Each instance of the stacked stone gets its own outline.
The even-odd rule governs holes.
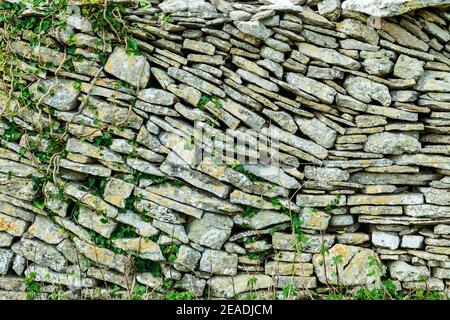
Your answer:
[[[342,284],[351,288],[378,284],[384,276],[394,279],[399,289],[410,290],[423,288],[450,294],[450,15],[442,9],[428,8],[410,11],[381,11],[375,15],[402,15],[369,20],[371,5],[361,9],[355,1],[324,0],[296,1],[166,0],[141,8],[131,1],[108,1],[127,4],[121,15],[140,52],[128,52],[112,32],[104,37],[80,11],[89,4],[71,0],[68,12],[60,14],[66,26],[48,32],[45,44],[31,44],[32,35],[24,33],[10,43],[17,72],[40,110],[22,108],[9,86],[10,78],[5,74],[0,88],[1,134],[8,134],[13,123],[25,132],[17,143],[2,139],[0,153],[0,267],[0,298],[26,298],[26,288],[20,279],[33,273],[37,280],[51,285],[43,288],[44,297],[58,285],[75,297],[81,288],[83,297],[109,296],[108,286],[115,285],[130,293],[133,282],[147,286],[158,295],[168,291],[165,280],[173,280],[176,290],[190,291],[199,297],[237,298],[251,292],[272,299],[290,285],[305,297],[315,297],[316,289]],[[277,159],[277,165],[256,156],[258,164],[217,164],[212,157],[193,162],[197,150],[209,152],[224,135],[220,146],[242,156],[251,151],[233,147],[237,138]],[[32,133],[47,127],[62,128],[65,152],[42,163],[34,156],[53,147],[46,136]],[[134,272],[133,258],[161,263],[161,274]],[[111,236],[122,226],[131,226],[136,236],[119,238]],[[54,174],[39,191],[34,186],[35,180],[49,176],[43,167]],[[176,258],[169,259],[160,247],[177,246]],[[104,180],[104,192],[93,192],[91,182]],[[201,128],[210,139],[197,140],[195,128]],[[99,236],[110,240],[109,246],[101,246],[95,238]],[[275,148],[264,143],[272,139],[280,140]],[[295,217],[300,216],[300,226],[294,226]],[[43,205],[35,205],[43,195]],[[97,142],[108,139],[107,145]]]

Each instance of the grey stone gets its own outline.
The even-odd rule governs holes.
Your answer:
[[[168,106],[175,104],[176,98],[173,94],[161,89],[147,88],[149,89],[144,89],[139,91],[138,94],[139,99],[140,99],[149,103],[154,104]]]
[[[258,39],[264,40],[270,37],[273,33],[273,32],[258,21],[235,21],[234,23],[237,28],[241,31],[246,34],[248,34]]]
[[[199,270],[212,274],[221,275],[226,275],[233,276],[237,274],[237,264],[238,260],[236,254],[231,254],[224,251],[206,249],[202,254],[200,262]]]
[[[51,79],[41,80],[37,82],[30,86],[30,91],[33,95],[36,102],[40,102],[61,111],[68,111],[73,109],[78,106],[78,97],[80,93],[79,89],[76,89],[75,86],[76,82],[71,80],[65,79],[59,79],[53,78]]]
[[[336,51],[332,49],[327,49],[318,47],[305,43],[300,43],[298,46],[300,52],[309,57],[331,64],[351,69],[352,70],[356,70],[360,68],[360,63],[353,59],[343,55]]]
[[[378,284],[384,271],[382,265],[374,251],[364,248],[340,244],[335,244],[324,257],[320,254],[315,254],[312,259],[314,267],[315,273],[321,283],[338,284],[338,276],[340,284],[347,286],[358,286],[363,285]],[[330,270],[339,270],[336,272],[326,272],[325,269]],[[339,260],[343,263],[337,263],[336,256],[339,256]],[[372,261],[376,262],[375,266]]]
[[[32,236],[44,241],[45,242],[51,244],[58,244],[62,241],[68,236],[65,231],[61,229],[61,227],[53,222],[50,218],[42,216],[37,216],[33,224],[28,228],[27,233]]]
[[[349,94],[355,98],[365,103],[369,103],[373,100],[380,102],[384,106],[388,107],[391,103],[391,97],[388,89],[385,85],[378,83],[366,78],[360,77],[349,77],[344,81],[344,86]]]
[[[128,54],[124,48],[120,47],[116,47],[113,52],[109,57],[106,63],[105,67],[105,71],[121,80],[125,81],[136,87],[145,88],[149,81],[150,75],[150,68],[149,64],[144,56],[140,55]]]
[[[394,70],[394,76],[404,79],[412,79],[417,80],[421,76],[424,71],[423,67],[425,63],[415,58],[412,58],[406,55],[400,55],[395,65]]]
[[[174,262],[174,268],[180,271],[185,272],[191,272],[195,270],[197,266],[202,254],[196,250],[195,250],[189,246],[185,245],[181,245],[179,251],[178,251],[176,260]]]
[[[306,77],[300,74],[290,72],[286,74],[286,80],[287,82],[300,90],[304,91],[314,96],[315,96],[321,100],[326,103],[332,103],[337,92],[332,88],[317,81]]]
[[[441,92],[450,92],[449,86],[450,80],[450,73],[446,72],[437,71],[433,71],[425,70],[421,75],[417,82],[415,88],[416,90],[428,92],[428,91]]]
[[[221,249],[224,244],[231,234],[231,229],[233,225],[231,218],[221,215],[210,213],[205,213],[201,219],[193,219],[187,224],[186,229],[190,240],[200,245],[215,249]]]
[[[274,285],[274,282],[270,276],[257,274],[247,274],[244,273],[233,276],[213,276],[208,282],[211,288],[211,292],[213,296],[227,298],[232,298],[241,293],[246,292],[257,290],[261,290],[268,289]]]
[[[386,154],[390,154],[399,155],[403,153],[416,153],[420,151],[421,147],[421,143],[417,140],[409,135],[403,134],[398,134],[386,132],[382,132],[384,133],[379,133],[369,136],[367,141],[364,146],[364,150],[368,152]]]
[[[391,250],[394,250],[398,248],[400,244],[400,239],[397,234],[391,232],[375,231],[373,231],[371,236],[372,242],[373,245],[379,247],[383,248],[387,248]]]
[[[420,0],[412,2],[405,0],[381,0],[383,1],[375,0],[360,1],[358,0],[347,0],[343,2],[342,7],[345,10],[360,12],[365,13],[372,16],[381,17],[394,16],[402,14],[411,11],[419,9],[426,7],[438,5],[449,4],[450,2],[445,0]]]
[[[392,278],[397,280],[404,281],[424,281],[430,276],[430,272],[427,267],[419,266],[413,266],[401,260],[392,262],[389,266],[389,271]]]
[[[346,19],[336,24],[336,30],[340,32],[344,33],[358,40],[364,41],[369,43],[373,45],[378,45],[379,36],[375,29],[369,27],[365,24],[359,21],[352,19]]]
[[[12,251],[8,249],[1,249],[0,247],[0,275],[4,275],[7,274],[10,267],[13,261],[14,254],[13,251]]]
[[[11,248],[13,252],[24,257],[28,260],[30,260],[42,266],[48,267],[56,271],[63,271],[67,265],[67,261],[65,257],[53,246],[39,240],[35,240],[22,238],[20,241],[15,243]]]

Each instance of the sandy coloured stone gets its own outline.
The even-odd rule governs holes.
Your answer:
[[[304,169],[305,179],[311,179],[316,180],[321,182],[338,181],[346,181],[350,178],[350,174],[347,171],[336,168],[315,167],[306,165]]]
[[[14,254],[11,250],[7,249],[4,249],[0,248],[0,275],[6,275],[13,261]]]
[[[1,158],[0,159],[0,172],[6,174],[11,174],[18,177],[28,177],[33,175],[37,176],[41,175],[35,167],[21,163]]]
[[[172,77],[179,81],[184,83],[192,87],[209,94],[213,94],[219,97],[224,98],[225,94],[222,90],[206,81],[188,72],[171,66],[168,70],[168,74]],[[169,92],[170,90],[169,86],[168,88]]]
[[[176,97],[173,94],[161,89],[147,88],[149,89],[144,89],[139,91],[138,94],[138,98],[149,103],[154,104],[160,105],[169,106],[173,105],[176,101]]]
[[[379,205],[373,206],[367,205],[363,205],[361,206],[355,206],[350,208],[350,213],[352,214],[369,215],[400,215],[404,212],[403,211],[401,206],[391,206]]]
[[[315,273],[321,283],[338,284],[338,274],[339,276],[339,283],[348,286],[370,285],[379,282],[384,269],[382,264],[375,252],[369,249],[340,244],[336,244],[325,255],[325,259],[320,253],[313,256],[313,262]],[[339,256],[342,263],[335,263],[335,256]],[[325,268],[328,270],[338,270],[338,272],[325,272]],[[374,266],[372,260],[375,260],[376,264]],[[371,269],[374,272],[366,272]]]
[[[276,275],[282,276],[286,275],[308,277],[313,275],[313,265],[310,263],[295,263],[291,262],[271,261],[267,261],[265,264],[265,274],[272,276],[278,276]]]
[[[205,54],[210,55],[214,55],[216,47],[211,44],[206,42],[193,40],[191,39],[185,39],[183,43],[183,49]]]
[[[140,258],[148,260],[157,261],[165,261],[165,259],[160,248],[158,244],[148,238],[138,237],[136,238],[130,238],[116,239],[112,240],[113,246],[121,249],[127,252],[133,252],[137,254]]]
[[[156,288],[160,287],[163,283],[163,279],[160,277],[156,277],[151,274],[153,273],[147,272],[145,273],[140,273],[136,276],[136,280],[140,283],[145,285],[151,288]]]
[[[336,24],[336,31],[344,33],[354,38],[368,43],[374,45],[378,45],[379,36],[375,29],[369,27],[365,24],[359,21],[352,19],[346,19]]]
[[[47,243],[56,245],[65,239],[68,235],[61,227],[53,222],[50,218],[42,216],[37,216],[33,224],[28,228],[27,233],[34,237],[35,237]]]
[[[361,56],[364,60],[362,64],[364,69],[369,75],[373,75],[377,76],[384,77],[390,74],[394,68],[394,64],[393,60],[395,59],[395,54],[392,52],[383,49],[375,52],[365,52],[361,53]]]
[[[395,185],[399,184],[402,185],[428,185],[429,182],[435,179],[441,177],[435,174],[418,173],[414,174],[402,173],[388,173],[366,172],[357,172],[350,177],[350,181],[353,182],[368,185],[390,184]]]
[[[266,108],[262,110],[263,115],[264,114],[279,125],[279,126],[283,128],[287,131],[293,134],[295,134],[298,129],[293,117],[288,113],[283,111],[274,111],[267,108]]]
[[[111,178],[106,185],[103,197],[104,200],[116,206],[121,208],[125,208],[125,204],[126,200],[130,196],[134,189],[134,185],[119,179]]]
[[[274,92],[278,92],[279,90],[278,86],[274,83],[263,78],[249,71],[243,69],[239,69],[235,72],[244,79],[249,82],[257,85],[269,91]]]
[[[0,214],[0,231],[5,232],[13,236],[22,236],[22,235],[27,229],[29,225],[30,224],[20,219],[1,213]]]
[[[292,146],[306,152],[311,154],[318,158],[323,159],[327,158],[328,151],[323,147],[319,145],[314,142],[301,138],[286,131],[284,131],[273,125],[262,128],[260,132],[261,134],[266,135],[274,139],[282,142]]]
[[[72,184],[67,184],[64,188],[64,193],[76,199],[93,210],[101,214],[106,214],[106,216],[112,218],[116,217],[118,213],[118,209],[112,206],[99,197],[89,193],[80,189],[76,186]]]
[[[272,234],[272,243],[273,249],[279,250],[292,251],[298,251],[301,247],[302,252],[309,253],[317,253],[323,248],[327,249],[331,247],[335,240],[335,235],[330,234],[318,235],[305,235],[305,242],[303,243],[299,241],[295,235],[277,232]]]
[[[65,159],[60,159],[59,161],[59,165],[60,167],[79,172],[101,177],[107,177],[111,176],[111,170],[101,165],[95,164],[84,164],[72,161]]]
[[[91,144],[74,138],[70,138],[67,142],[66,147],[67,151],[79,153],[90,157],[102,160],[114,162],[123,163],[124,162],[120,155],[105,147],[98,147]]]
[[[81,271],[85,271],[90,267],[91,263],[89,260],[78,252],[76,247],[74,243],[70,238],[66,238],[66,239],[56,246],[56,249],[63,254],[63,255],[67,260],[73,264],[77,265],[77,266]]]
[[[167,157],[163,164],[161,164],[160,169],[163,173],[179,178],[199,188],[212,193],[224,199],[230,192],[230,187],[220,182],[215,179],[208,176],[198,171],[192,169],[178,156],[174,153],[170,153]]]
[[[370,235],[361,232],[359,233],[345,233],[341,235],[338,235],[336,239],[338,243],[342,244],[351,245],[359,245],[364,243],[370,240]]]
[[[302,222],[302,228],[313,230],[321,231],[325,231],[329,224],[331,218],[330,214],[320,210],[316,210],[310,207],[304,207],[299,215]]]
[[[3,247],[10,247],[12,244],[14,238],[15,237],[5,232],[0,232],[0,248]]]
[[[35,199],[38,194],[34,187],[33,181],[31,179],[15,177],[6,175],[0,174],[0,192],[14,197],[23,200],[27,201],[31,201]]]
[[[450,157],[441,156],[439,155],[417,154],[410,155],[404,155],[393,157],[394,163],[398,165],[418,165],[446,170],[450,170]]]
[[[404,248],[414,249],[418,249],[422,248],[424,240],[424,237],[419,235],[404,235],[402,238],[401,243],[401,247]]]
[[[397,189],[397,187],[393,185],[375,185],[371,186],[367,186],[360,190],[364,193],[367,194],[374,194],[391,193],[395,192]]]
[[[79,252],[95,263],[99,264],[118,271],[125,274],[125,271],[128,267],[129,262],[125,255],[117,254],[110,250],[105,248],[101,248],[85,242],[76,237],[73,240],[76,247]]]
[[[177,288],[194,293],[197,297],[201,297],[204,293],[204,290],[206,286],[206,280],[204,279],[198,278],[190,274],[184,274],[182,278],[175,284],[175,288]]]
[[[101,235],[106,238],[110,238],[111,234],[115,229],[118,224],[102,215],[95,212],[87,207],[81,206],[79,210],[79,214],[77,218],[77,222],[81,225],[88,229],[94,230]]]
[[[256,113],[238,103],[237,103],[232,100],[228,98],[224,100],[221,100],[221,107],[240,120],[246,124],[251,128],[257,131],[259,131],[266,122],[266,120],[262,117]]]
[[[213,197],[206,193],[187,186],[188,185],[177,187],[171,184],[161,184],[148,187],[145,189],[155,194],[156,194],[182,202],[197,208],[213,212],[221,213],[226,212],[232,213],[242,210],[239,206],[234,205],[227,201],[219,198]]]

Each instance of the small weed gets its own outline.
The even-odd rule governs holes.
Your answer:
[[[36,281],[37,273],[33,272],[31,272],[21,281],[25,284],[26,288],[27,296],[27,300],[35,300],[41,292],[42,288],[40,283]]]

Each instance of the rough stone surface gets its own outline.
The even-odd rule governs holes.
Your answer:
[[[59,12],[39,1],[28,1],[26,6],[3,10],[1,15],[24,29],[14,36],[1,21],[0,149],[0,299],[26,299],[30,294],[22,280],[34,275],[43,292],[35,298],[110,299],[146,299],[172,299],[181,296],[203,299],[305,299],[327,297],[330,286],[358,290],[361,286],[378,287],[390,277],[403,296],[411,296],[414,290],[436,291],[447,295],[450,265],[450,20],[446,7],[426,8],[450,2],[442,0],[363,0],[268,0],[256,1],[202,0],[163,0],[141,1],[116,0],[105,2],[106,14],[119,4],[110,22],[99,33],[91,11],[93,4],[78,0],[58,3]],[[287,288],[295,288],[297,293],[286,296]],[[38,38],[36,24],[42,28]]]
[[[445,0],[420,0],[416,1],[400,0],[354,0],[347,0],[343,2],[342,7],[344,10],[348,10],[353,11],[362,12],[372,16],[380,17],[393,16],[402,14],[413,10],[420,9],[426,7],[440,5],[449,4],[449,2]]]
[[[391,154],[398,155],[404,153],[416,153],[420,151],[421,147],[421,143],[413,137],[403,134],[397,134],[386,132],[382,132],[384,133],[379,133],[369,136],[365,144],[364,149],[367,152],[385,154]]]
[[[107,62],[105,66],[105,71],[118,78],[121,80],[125,81],[134,86],[138,86],[141,88],[145,88],[149,80],[150,76],[150,67],[148,62],[144,56],[128,54],[124,48],[117,47],[114,51],[109,57]]]

